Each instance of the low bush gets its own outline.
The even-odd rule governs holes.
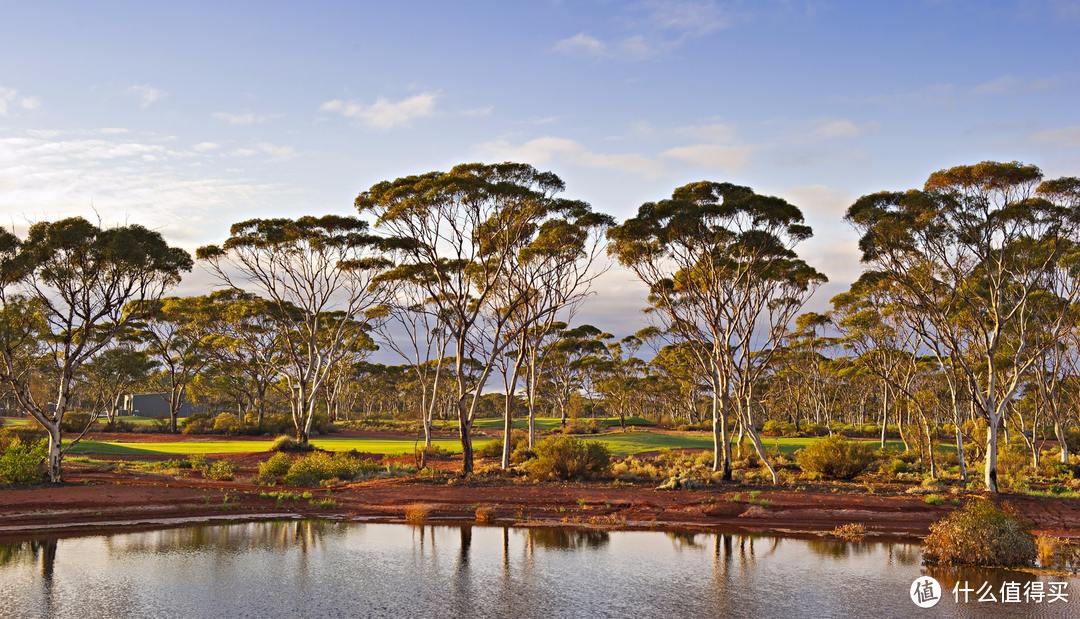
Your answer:
[[[42,440],[47,440],[48,436],[46,432],[39,426],[36,425],[32,426],[11,426],[0,428],[0,452],[3,452],[12,441],[17,438],[24,444],[32,444]]]
[[[276,438],[270,446],[270,450],[276,452],[286,452],[293,453],[310,451],[314,448],[309,444],[305,445],[291,436],[285,435],[281,435]]]
[[[241,424],[239,418],[234,414],[226,412],[222,412],[215,417],[213,423],[213,428],[214,432],[221,433],[227,435],[233,435],[238,434],[241,430]]]
[[[849,523],[833,528],[832,535],[840,539],[851,542],[855,542],[862,541],[866,534],[866,527],[861,523]]]
[[[47,455],[47,442],[43,440],[25,443],[17,436],[7,443],[0,455],[0,485],[30,484],[43,480],[43,472],[42,465]]]
[[[423,524],[430,516],[432,508],[429,504],[412,504],[406,506],[404,510],[405,519],[408,523],[415,524]]]
[[[199,434],[208,434],[213,432],[213,422],[208,415],[202,414],[198,414],[190,417],[185,420],[181,429],[181,433],[186,435]]]
[[[235,467],[229,460],[215,460],[202,470],[204,478],[217,481],[232,481],[235,477]]]
[[[91,422],[92,418],[91,414],[83,412],[68,412],[63,417],[61,424],[61,430],[66,433],[80,433],[84,431]]]
[[[475,513],[475,521],[479,524],[490,524],[494,521],[495,515],[495,507],[488,505],[481,505],[476,508]]]
[[[595,419],[590,419],[586,420],[572,420],[563,427],[563,433],[571,435],[578,434],[598,434],[601,428],[599,421]]]
[[[866,470],[873,461],[873,455],[870,449],[858,442],[850,441],[837,434],[815,442],[797,452],[795,456],[796,462],[803,471],[829,479],[840,480],[850,480]]]
[[[345,453],[330,454],[326,452],[315,452],[293,462],[284,477],[284,481],[287,485],[298,486],[316,486],[327,480],[340,480],[347,481],[356,479],[364,475],[373,473],[382,468],[376,463],[358,458]]]
[[[773,420],[769,419],[764,423],[761,430],[761,434],[765,436],[778,437],[797,437],[799,433],[794,424],[790,422],[779,420]]]
[[[289,469],[292,464],[292,459],[287,454],[279,452],[274,454],[269,458],[258,465],[258,478],[261,483],[274,483],[287,474]]]
[[[437,445],[430,445],[422,449],[425,461],[438,460],[449,460],[453,457],[453,452],[447,449]]]
[[[535,446],[536,457],[527,463],[528,473],[536,478],[569,480],[574,479],[591,479],[607,474],[610,469],[610,453],[606,446],[598,442],[586,441],[567,436],[552,436],[541,441]]]
[[[493,459],[501,459],[503,444],[501,440],[497,440],[484,444],[477,452],[481,457]],[[526,431],[522,430],[513,430],[511,434],[510,443],[511,456],[516,451],[523,446],[527,447],[528,439],[528,435]]]
[[[1035,542],[1031,534],[1027,532],[1018,519],[987,499],[973,499],[960,508],[932,525],[930,534],[924,539],[923,554],[924,560],[931,564],[994,566],[1011,567],[1032,565],[1036,556]]]

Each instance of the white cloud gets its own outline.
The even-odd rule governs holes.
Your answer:
[[[641,5],[646,13],[645,20],[656,29],[672,31],[689,36],[701,36],[730,27],[734,20],[731,14],[714,1],[699,1],[695,2],[672,0],[649,0]]]
[[[582,32],[560,40],[555,43],[553,47],[554,51],[562,53],[582,53],[595,56],[602,56],[606,54],[607,48],[606,44],[597,38]]]
[[[0,116],[6,116],[12,111],[19,109],[26,111],[33,111],[39,108],[41,104],[40,98],[33,96],[20,96],[18,90],[0,86]]]
[[[250,112],[233,113],[225,112],[215,112],[213,115],[214,118],[225,123],[238,126],[260,124],[279,117],[279,115],[273,114],[257,114]]]
[[[214,142],[210,142],[202,142],[195,144],[192,148],[194,151],[202,153],[215,151],[220,149],[220,144]]]
[[[490,116],[494,111],[494,106],[483,106],[481,107],[472,108],[461,111],[461,116],[477,118]]]
[[[680,127],[677,131],[679,134],[688,136],[701,141],[717,143],[729,143],[734,141],[735,137],[735,129],[730,125],[722,123],[705,123]]]
[[[129,133],[129,130],[127,128],[115,127],[107,127],[105,128],[101,128],[98,132],[104,135],[116,135]]]
[[[490,159],[521,161],[537,165],[547,165],[558,162],[585,167],[607,169],[654,178],[662,174],[663,166],[659,161],[634,153],[599,153],[591,150],[575,140],[560,137],[544,136],[519,144],[513,144],[504,140],[490,142],[480,145],[480,151]]]
[[[853,138],[859,136],[862,132],[862,128],[852,121],[844,119],[839,119],[835,120],[825,121],[817,125],[813,131],[813,135],[817,137],[829,139],[834,138]]]
[[[748,146],[722,145],[716,144],[702,143],[671,148],[661,153],[665,157],[700,167],[718,169],[728,172],[738,171],[745,166],[753,149]]]
[[[1021,79],[1011,75],[1004,75],[976,85],[971,91],[977,95],[1003,95],[1042,91],[1054,88],[1060,82],[1055,78],[1044,78],[1029,80]]]
[[[164,97],[167,93],[148,84],[141,85],[133,85],[128,88],[128,93],[135,95],[139,100],[141,108],[147,108]]]
[[[265,155],[274,160],[283,160],[290,159],[296,156],[297,152],[293,147],[289,146],[275,144],[268,142],[261,142],[250,146],[243,147],[232,150],[230,154],[237,157],[250,157],[258,155]]]
[[[153,136],[102,137],[96,132],[56,132],[49,136],[0,132],[0,213],[11,224],[76,215],[95,217],[94,209],[110,223],[136,222],[161,231],[170,241],[191,247],[225,233],[229,220],[222,220],[222,213],[229,213],[230,217],[243,218],[256,205],[264,208],[268,200],[286,191],[284,187],[250,180],[237,173],[225,177],[206,174],[211,155],[193,150],[175,150],[161,143]]]
[[[434,112],[437,96],[432,93],[423,93],[397,101],[380,98],[370,105],[354,101],[346,101],[337,99],[324,102],[320,107],[320,111],[334,113],[359,122],[367,126],[380,129],[387,129],[408,125],[412,120],[431,116]]]
[[[1080,147],[1080,125],[1073,125],[1064,127],[1042,130],[1034,133],[1031,137],[1034,141],[1044,143],[1068,147]]]

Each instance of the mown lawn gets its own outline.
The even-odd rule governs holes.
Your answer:
[[[472,426],[477,429],[492,430],[501,430],[503,426],[503,418],[478,418]],[[550,417],[537,417],[535,427],[541,431],[550,431],[560,427],[561,423],[560,418]],[[604,428],[619,427],[619,420],[616,416],[606,418],[595,418],[599,425]],[[652,426],[652,422],[639,417],[628,417],[625,422],[629,426]],[[458,422],[454,420],[435,420],[433,424],[437,428],[456,429]],[[527,429],[527,419],[515,419],[512,423],[513,429]],[[587,422],[592,420],[591,418],[580,421]]]
[[[80,454],[125,455],[173,455],[255,453],[269,451],[272,440],[183,440],[163,442],[134,442],[112,441],[107,442],[84,440],[72,448],[71,453]],[[399,455],[413,452],[418,443],[411,439],[335,438],[311,439],[314,446],[331,451],[349,451],[354,449],[361,452],[391,455]],[[435,439],[433,444],[453,452],[460,452],[460,442],[456,439]],[[477,448],[494,439],[475,440],[473,445]]]

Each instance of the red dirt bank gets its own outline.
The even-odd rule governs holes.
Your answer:
[[[153,474],[81,471],[73,467],[64,485],[0,491],[0,537],[21,537],[46,532],[101,531],[166,525],[191,520],[294,516],[327,516],[402,523],[407,504],[429,504],[431,521],[474,521],[477,505],[494,507],[494,525],[572,525],[617,528],[716,528],[817,536],[845,523],[860,522],[871,536],[912,538],[925,536],[930,524],[952,510],[956,505],[928,505],[918,496],[794,490],[762,488],[751,497],[748,488],[737,486],[720,490],[662,491],[640,486],[612,486],[596,484],[538,485],[500,481],[463,485],[434,484],[402,479],[377,480],[325,489],[311,489],[315,499],[332,497],[334,506],[321,508],[306,500],[278,501],[258,495],[269,490],[302,491],[294,488],[268,488],[240,482],[218,482]],[[1080,538],[1080,501],[1008,495],[1005,499],[1032,522],[1038,533]]]

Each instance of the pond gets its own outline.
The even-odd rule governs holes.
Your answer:
[[[890,542],[852,543],[729,533],[657,532],[463,526],[418,526],[311,520],[294,520],[207,525],[81,537],[27,539],[0,544],[0,617],[269,617],[273,616],[430,617],[737,617],[1080,616],[1080,580],[999,570],[925,571],[917,544]],[[973,592],[967,605],[952,602],[952,584],[966,581],[973,590],[985,582],[997,594],[1005,583],[1066,581],[1069,602],[980,603]],[[925,610],[916,607],[908,593],[914,579],[925,574],[936,576],[944,590],[940,604]]]

